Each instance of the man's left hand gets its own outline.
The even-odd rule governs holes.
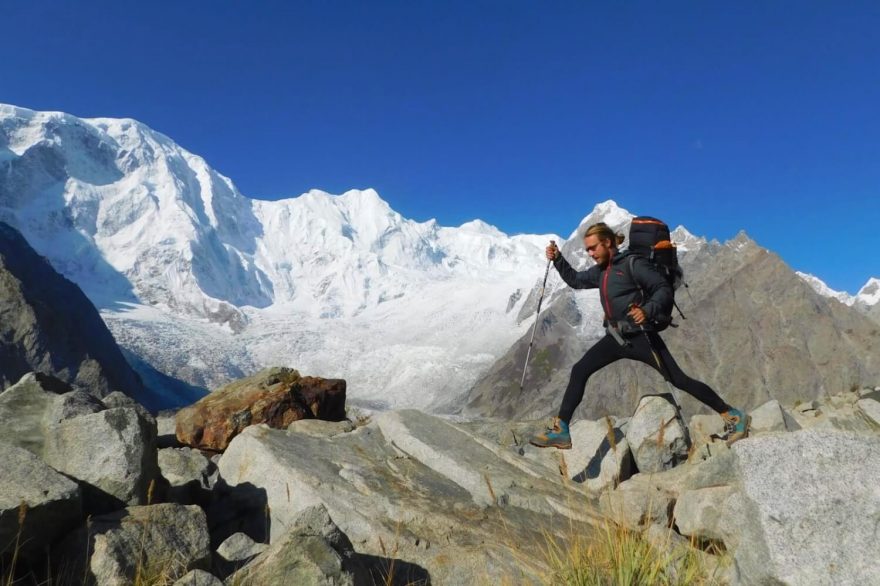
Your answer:
[[[632,306],[628,312],[628,316],[633,320],[636,325],[642,325],[647,319],[644,311],[640,307],[636,306]]]

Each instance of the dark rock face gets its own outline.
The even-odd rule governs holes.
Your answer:
[[[283,429],[295,421],[314,418],[333,421],[345,419],[346,382],[340,379],[325,379],[314,377],[301,377],[297,371],[285,368],[271,368],[262,371],[253,376],[226,385],[194,404],[179,411],[176,416],[176,436],[181,443],[194,447],[217,451],[223,451],[232,439],[249,425],[265,423],[271,427]]]
[[[680,290],[675,297],[688,319],[677,318],[680,328],[667,330],[661,335],[685,373],[710,385],[730,404],[753,408],[771,399],[787,402],[821,397],[880,381],[880,328],[857,311],[816,293],[781,260],[742,234],[724,246],[709,246],[683,259],[690,286],[688,292]],[[519,340],[469,392],[465,413],[495,417],[538,417],[556,413],[572,366],[597,339],[579,333],[585,318],[578,312],[572,296],[586,294],[568,289],[557,294],[541,317],[524,389],[520,392],[519,383],[530,335]],[[593,418],[630,413],[642,395],[668,390],[661,376],[646,365],[622,359],[591,377],[576,417]],[[682,391],[683,408],[692,413],[707,409]]]
[[[73,385],[83,388],[98,397],[104,397],[116,389],[149,405],[149,398],[141,380],[128,364],[97,311],[79,287],[56,272],[46,259],[38,255],[18,232],[0,221],[0,389],[10,386],[30,371],[46,373]]]
[[[43,554],[44,548],[67,531],[75,527],[82,519],[81,491],[75,482],[52,469],[35,455],[24,449],[0,442],[0,459],[3,471],[0,475],[0,555],[6,555],[14,548],[17,540],[23,556]]]

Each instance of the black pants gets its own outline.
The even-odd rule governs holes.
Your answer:
[[[560,419],[569,423],[575,410],[582,400],[587,382],[590,376],[605,366],[624,358],[640,361],[652,367],[677,388],[683,390],[719,413],[726,411],[730,408],[713,389],[704,383],[688,377],[677,364],[659,335],[652,332],[647,337],[641,333],[626,339],[629,345],[621,346],[612,336],[607,335],[590,348],[585,354],[572,368],[570,379],[559,412]],[[653,355],[651,345],[658,356],[664,368],[660,369]]]

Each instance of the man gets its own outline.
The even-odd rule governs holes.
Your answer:
[[[741,411],[730,406],[709,386],[686,375],[679,367],[653,326],[654,318],[671,313],[674,289],[647,259],[637,255],[628,268],[628,255],[617,250],[624,240],[623,235],[616,234],[603,222],[589,227],[584,237],[585,249],[596,264],[585,271],[575,271],[552,242],[546,249],[547,258],[552,261],[563,280],[570,286],[577,289],[599,288],[602,307],[605,313],[606,336],[597,342],[573,367],[558,415],[553,424],[545,433],[533,437],[529,443],[540,447],[571,448],[569,426],[573,413],[582,400],[588,378],[598,370],[620,359],[637,360],[651,366],[676,387],[690,394],[717,412],[724,419],[728,444],[747,436],[751,418]]]

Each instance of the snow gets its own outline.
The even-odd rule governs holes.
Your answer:
[[[819,295],[835,299],[846,305],[851,306],[856,302],[856,298],[847,293],[834,290],[829,287],[820,279],[814,275],[796,271],[796,274],[814,289]]]
[[[873,277],[871,277],[856,295],[856,300],[861,303],[867,306],[872,306],[880,302],[880,279]]]
[[[522,300],[508,309],[508,301],[516,290],[528,289],[545,267],[543,247],[558,235],[508,235],[478,219],[456,228],[402,218],[373,189],[351,190],[338,196],[315,190],[294,198],[265,202],[244,197],[227,178],[165,136],[133,120],[81,119],[63,113],[41,113],[5,106],[0,109],[0,144],[8,145],[5,156],[16,172],[0,178],[1,212],[63,274],[80,285],[98,307],[117,339],[163,371],[184,375],[197,384],[215,386],[262,366],[291,365],[308,374],[347,378],[352,399],[390,405],[427,406],[456,400],[529,327],[515,322]]]
[[[833,298],[849,306],[871,307],[880,301],[880,279],[872,276],[855,296],[848,293],[834,290],[829,287],[820,279],[813,275],[801,272],[797,272],[798,276],[805,280],[817,293],[826,297]]]
[[[305,374],[346,379],[352,402],[376,406],[437,408],[457,402],[490,365],[531,327],[531,320],[516,323],[526,296],[547,268],[543,248],[553,238],[575,265],[587,262],[576,230],[567,243],[555,234],[511,236],[478,219],[454,228],[403,218],[374,189],[350,190],[338,196],[314,189],[297,197],[268,201],[246,198],[229,179],[167,137],[132,119],[83,119],[57,112],[37,112],[0,104],[0,161],[10,172],[0,175],[0,216],[21,230],[32,246],[94,301],[117,340],[160,370],[212,388],[265,366],[290,365]],[[603,221],[625,233],[633,215],[610,200],[598,204],[580,225]],[[675,238],[685,250],[696,249],[706,242],[679,227]],[[585,314],[598,311],[594,298],[587,295],[576,298],[579,309]],[[872,280],[859,296],[876,303],[880,293]],[[547,292],[555,294],[564,286],[552,271]]]

